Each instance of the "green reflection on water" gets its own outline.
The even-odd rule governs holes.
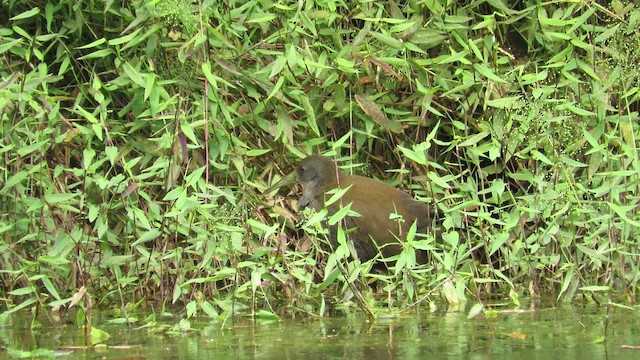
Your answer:
[[[373,321],[357,316],[333,317],[320,319],[286,320],[264,324],[259,324],[244,318],[224,325],[218,321],[192,321],[191,328],[196,330],[167,336],[166,327],[152,327],[134,330],[125,325],[107,325],[106,313],[98,314],[92,324],[112,334],[106,342],[109,346],[132,346],[121,350],[74,350],[63,358],[91,358],[120,359],[124,358],[227,359],[257,358],[262,359],[524,359],[640,359],[640,351],[624,349],[620,345],[640,345],[640,329],[637,314],[629,310],[610,307],[608,317],[604,307],[565,306],[561,308],[547,308],[521,313],[502,313],[494,317],[480,316],[469,321],[464,312],[437,312]],[[84,333],[63,320],[55,324],[47,324],[30,331],[29,312],[15,315],[7,327],[0,328],[0,358],[11,354],[7,349],[68,351],[68,347],[85,345]],[[162,320],[162,324],[172,326],[178,324],[179,318]],[[607,326],[606,342],[602,342]]]

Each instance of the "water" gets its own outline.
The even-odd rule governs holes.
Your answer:
[[[467,319],[466,312],[446,311],[427,312],[371,321],[359,315],[310,319],[289,319],[266,323],[259,323],[242,317],[226,322],[201,318],[189,321],[190,329],[176,317],[163,319],[153,326],[139,328],[143,321],[133,326],[109,324],[107,313],[94,314],[93,325],[110,334],[106,349],[83,348],[87,337],[73,325],[74,316],[51,323],[46,319],[40,319],[43,325],[30,331],[31,318],[29,313],[21,313],[13,316],[8,326],[0,327],[0,358],[21,355],[20,350],[46,349],[50,355],[68,359],[82,358],[97,359],[201,359],[461,359],[640,359],[640,350],[626,349],[621,346],[640,346],[640,320],[636,311],[615,307],[574,305],[558,307],[551,306],[530,311],[504,313]]]

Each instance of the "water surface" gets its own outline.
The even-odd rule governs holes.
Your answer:
[[[640,346],[640,322],[637,312],[616,307],[571,305],[573,306],[551,306],[530,311],[498,313],[494,316],[483,316],[468,320],[466,312],[450,311],[425,312],[371,321],[358,315],[309,319],[287,319],[263,324],[241,316],[225,322],[200,318],[180,323],[180,317],[168,317],[158,321],[154,326],[140,328],[145,322],[141,321],[131,327],[121,324],[109,324],[107,313],[94,314],[94,325],[112,335],[104,342],[108,348],[81,347],[87,345],[88,339],[73,323],[73,315],[52,323],[46,319],[39,319],[42,325],[32,330],[30,313],[22,313],[13,316],[8,326],[0,327],[0,358],[20,355],[15,350],[45,349],[62,358],[119,359],[154,359],[163,358],[188,359],[426,359],[640,359],[640,350],[623,348],[629,346]]]

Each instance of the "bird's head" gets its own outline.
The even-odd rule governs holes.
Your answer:
[[[315,155],[311,155],[304,159],[296,166],[295,170],[266,189],[264,193],[269,193],[284,186],[290,185],[295,182],[301,184],[307,191],[314,192],[323,192],[337,186],[337,171],[336,166],[332,159],[323,156]]]
[[[315,155],[311,155],[304,159],[295,169],[296,177],[296,181],[302,185],[306,190],[319,189],[326,189],[337,183],[336,182],[337,170],[334,161],[331,159],[323,156]]]

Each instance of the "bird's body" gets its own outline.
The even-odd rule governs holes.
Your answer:
[[[359,258],[363,261],[371,259],[377,255],[379,247],[384,257],[388,257],[399,254],[403,248],[399,242],[405,240],[407,232],[412,224],[416,221],[418,232],[425,233],[431,222],[427,205],[414,199],[406,193],[382,182],[367,177],[345,174],[339,171],[332,159],[321,156],[313,155],[303,160],[296,168],[296,179],[305,189],[298,202],[299,211],[307,207],[319,210],[325,207],[325,202],[328,198],[327,192],[337,188],[344,189],[348,188],[340,200],[327,206],[330,214],[334,214],[343,206],[350,204],[350,209],[360,214],[345,219],[343,226],[349,229],[354,228],[350,235]],[[393,214],[399,215],[402,219],[397,219]]]

